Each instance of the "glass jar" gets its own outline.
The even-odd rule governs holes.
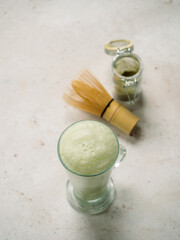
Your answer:
[[[134,104],[140,98],[142,90],[141,87],[141,81],[143,69],[143,64],[141,58],[137,55],[133,53],[132,54],[133,48],[133,44],[131,41],[127,40],[114,40],[116,41],[112,41],[107,44],[105,44],[105,52],[109,55],[116,55],[114,59],[113,58],[112,66],[113,78],[114,84],[115,96],[120,102],[130,104]]]

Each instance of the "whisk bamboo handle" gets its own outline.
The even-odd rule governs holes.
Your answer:
[[[110,105],[106,110],[104,113],[102,118],[104,119],[124,132],[128,134],[130,134],[133,129],[138,122],[139,120],[139,118],[114,100],[113,100]]]

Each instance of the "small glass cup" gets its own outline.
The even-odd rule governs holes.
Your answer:
[[[106,169],[98,174],[84,175],[74,172],[67,167],[63,161],[60,152],[61,138],[62,140],[63,135],[67,129],[77,123],[77,121],[64,130],[59,139],[57,149],[59,158],[62,164],[65,168],[67,172],[68,177],[67,186],[66,184],[67,197],[68,201],[72,207],[78,211],[80,211],[91,214],[96,214],[105,211],[111,204],[115,196],[115,189],[113,181],[111,177],[111,174],[114,167],[117,168],[122,160],[123,160],[126,154],[126,150],[124,146],[120,145],[117,137],[115,133],[111,130],[115,137],[118,144],[118,147],[116,157],[111,165]],[[86,121],[94,121],[92,120],[83,120]]]
[[[114,40],[116,41],[112,41],[107,44],[105,44],[105,50],[108,55],[116,55],[112,63],[112,68],[114,84],[115,95],[116,99],[125,104],[134,104],[137,102],[141,95],[142,90],[141,86],[141,82],[143,69],[143,64],[141,58],[137,55],[133,53],[132,52],[134,47],[132,42],[128,40]]]

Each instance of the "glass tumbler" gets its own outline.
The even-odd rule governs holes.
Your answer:
[[[117,137],[115,133],[111,130],[115,137],[118,144],[117,153],[115,158],[112,164],[106,169],[98,174],[84,175],[74,172],[68,168],[64,162],[60,153],[61,140],[66,130],[74,124],[65,129],[65,130],[59,138],[58,145],[57,149],[59,158],[62,164],[65,168],[67,172],[68,179],[66,187],[68,201],[73,208],[79,211],[91,214],[97,214],[106,210],[111,204],[115,196],[115,189],[113,181],[111,175],[113,169],[119,167],[120,163],[124,158],[126,154],[126,148],[120,144]]]

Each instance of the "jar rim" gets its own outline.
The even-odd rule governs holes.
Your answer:
[[[143,68],[143,63],[141,59],[138,55],[131,52],[126,52],[122,53],[118,55],[117,54],[113,60],[112,64],[112,68],[113,74],[114,74],[118,77],[122,79],[120,80],[124,82],[127,80],[131,80],[133,78],[137,78],[142,74]],[[137,60],[139,64],[139,69],[136,74],[132,75],[133,76],[124,76],[118,73],[115,68],[114,66],[116,63],[120,58],[123,58],[126,57],[132,58]]]

